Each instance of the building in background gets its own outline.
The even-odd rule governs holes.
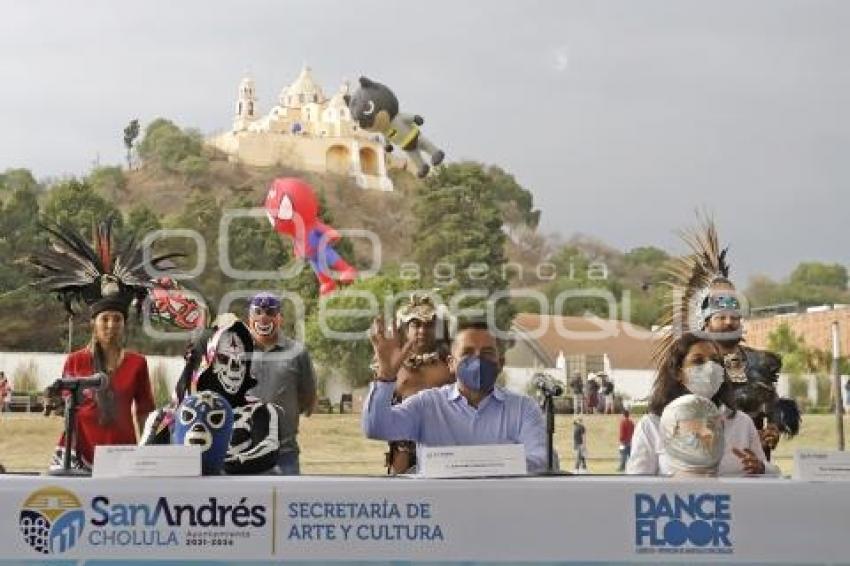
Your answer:
[[[801,313],[785,313],[767,317],[748,319],[744,322],[746,344],[756,349],[769,349],[768,344],[770,334],[777,330],[783,324],[787,324],[793,334],[800,336],[807,346],[828,352],[832,351],[831,327],[833,322],[839,322],[840,349],[843,356],[850,354],[850,308],[846,305],[828,305],[817,307],[812,307]]]
[[[586,379],[588,374],[604,372],[613,380],[616,393],[633,402],[646,399],[655,374],[651,354],[658,335],[645,328],[623,321],[586,317],[543,315],[519,313],[513,321],[514,343],[506,353],[505,375],[507,387],[517,391],[526,391],[536,373],[542,372],[565,383],[577,371]]]
[[[232,161],[260,167],[283,165],[298,169],[349,176],[362,188],[393,191],[393,184],[387,173],[388,168],[404,168],[408,164],[405,158],[385,153],[383,138],[379,134],[363,131],[353,120],[343,97],[349,92],[349,84],[344,82],[336,93],[328,98],[314,78],[310,67],[305,66],[292,84],[283,88],[274,106],[265,115],[260,113],[255,81],[249,77],[244,77],[239,85],[232,128],[207,139],[207,144],[225,153]]]

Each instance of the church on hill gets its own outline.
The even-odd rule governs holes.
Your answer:
[[[361,188],[388,191],[393,191],[393,184],[387,173],[388,168],[405,168],[407,160],[385,153],[382,137],[376,134],[362,130],[353,119],[343,98],[349,91],[349,84],[345,81],[336,93],[328,98],[313,76],[310,67],[304,66],[295,81],[280,92],[277,102],[264,116],[259,113],[255,82],[251,77],[244,77],[239,85],[232,128],[209,138],[207,143],[228,155],[232,161],[263,167],[282,165],[310,171],[350,176]]]

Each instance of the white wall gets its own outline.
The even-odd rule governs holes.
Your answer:
[[[38,388],[43,389],[61,376],[66,354],[37,352],[0,352],[0,368],[13,383],[15,374],[25,369],[31,362],[35,364]],[[655,374],[653,370],[641,370],[613,369],[610,373],[617,393],[625,394],[633,403],[648,396]],[[551,368],[531,368],[505,367],[506,388],[519,393],[525,393],[535,373],[544,372],[565,383],[567,377],[563,369]],[[179,356],[146,356],[151,374],[160,366],[164,368],[170,391],[172,390],[183,368],[184,360]],[[329,377],[325,384],[326,394],[333,403],[337,404],[342,393],[351,393],[351,387],[344,376],[336,374]],[[777,384],[777,390],[780,396],[790,396],[790,382],[787,375],[781,374]],[[816,389],[813,376],[808,376],[810,384],[810,400],[816,402]],[[849,380],[850,376],[841,376],[842,386]],[[850,399],[844,398],[845,406],[850,407]]]
[[[67,354],[36,352],[0,352],[0,368],[13,383],[16,373],[23,371],[32,363],[34,364],[38,388],[42,390],[62,376],[62,371]],[[163,356],[146,356],[150,373],[154,372],[155,368],[161,366],[165,368],[166,376],[169,386],[169,390],[173,388],[183,368],[184,360],[178,356],[169,357]]]
[[[655,374],[654,370],[640,370],[612,369],[609,376],[614,383],[616,394],[625,394],[632,402],[644,399],[648,396]],[[542,372],[566,384],[567,378],[565,370],[554,368],[531,368],[505,367],[506,387],[511,390],[520,393],[525,393],[535,373]]]
[[[656,372],[649,369],[612,369],[611,376],[615,386],[615,393],[623,395],[627,398],[627,405],[630,403],[643,403],[648,398]]]
[[[324,391],[325,395],[335,407],[339,404],[342,394],[348,393],[352,393],[352,388],[346,377],[336,373],[327,373],[324,382]],[[316,370],[317,374],[322,370],[317,365]]]

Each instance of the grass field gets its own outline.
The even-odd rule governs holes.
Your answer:
[[[383,455],[387,444],[365,439],[361,433],[359,415],[323,415],[301,419],[302,472],[308,474],[384,474]],[[62,428],[61,418],[15,413],[0,415],[0,462],[10,471],[22,472],[27,471],[35,472],[44,470]],[[589,473],[615,473],[618,463],[617,444],[617,416],[590,415],[583,418],[588,431]],[[786,474],[791,474],[793,453],[796,448],[805,447],[832,449],[836,447],[835,417],[831,415],[805,415],[801,435],[793,439],[783,439],[774,459]],[[563,469],[571,469],[573,460],[571,427],[572,417],[559,415],[556,420],[555,444],[561,457]],[[845,430],[850,434],[850,418],[845,417]]]

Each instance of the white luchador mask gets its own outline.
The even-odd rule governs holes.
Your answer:
[[[215,359],[211,370],[217,378],[226,393],[233,395],[237,393],[246,377],[247,359],[246,348],[235,331],[226,331],[220,336],[217,346]]]
[[[673,471],[703,475],[715,475],[724,451],[724,422],[722,413],[712,401],[704,397],[689,394],[680,397],[669,403],[661,415],[660,428],[663,448]]]

